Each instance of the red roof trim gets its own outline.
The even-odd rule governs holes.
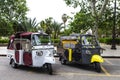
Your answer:
[[[33,33],[31,32],[23,32],[25,33],[21,33],[20,36],[24,36],[31,35]]]

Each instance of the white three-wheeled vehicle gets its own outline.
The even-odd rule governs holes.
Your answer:
[[[21,33],[16,33],[16,34],[11,36],[9,41],[7,49],[8,49],[8,53],[7,57],[8,56],[10,60],[10,65],[14,68],[19,67],[17,66],[22,65],[34,67],[43,67],[50,73],[48,74],[52,74],[53,70],[52,72],[52,64],[55,64],[55,59],[53,55],[54,50],[54,46],[51,43],[50,37],[45,33],[35,32],[37,33],[29,32],[23,32]]]

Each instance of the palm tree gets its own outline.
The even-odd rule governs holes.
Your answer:
[[[21,26],[23,26],[26,32],[27,31],[33,31],[33,32],[37,31],[37,30],[39,23],[38,24],[35,17],[32,21],[32,19],[23,20],[25,21],[21,22]]]
[[[40,24],[41,27],[43,31],[44,31],[48,34],[50,34],[48,35],[52,34],[52,25],[51,27],[52,23],[52,19],[54,18],[50,17],[46,19],[41,21]]]
[[[64,25],[64,32],[65,30],[65,26],[66,28],[65,24],[67,21],[67,17],[68,19],[67,14],[63,14],[62,17],[62,18]]]
[[[40,23],[40,29],[43,29],[41,30],[46,31],[46,25],[44,20],[43,19]]]
[[[17,21],[14,21],[12,26],[15,33],[20,32],[26,32],[28,30],[23,26],[22,25],[22,24]]]
[[[51,29],[52,19],[54,18],[50,17],[46,19],[45,18],[46,28],[46,33],[50,35],[51,33],[52,35],[52,27]]]
[[[54,39],[58,38],[58,34],[59,36],[61,29],[64,27],[60,26],[64,23],[59,23],[55,21],[52,23],[52,29],[54,33],[53,32],[54,36]]]

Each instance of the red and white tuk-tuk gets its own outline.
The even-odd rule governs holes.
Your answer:
[[[50,73],[48,74],[52,74],[52,65],[50,64],[55,64],[55,59],[53,55],[54,50],[54,46],[51,43],[51,41],[49,35],[45,34],[47,33],[37,32],[36,33],[30,32],[24,32],[20,33],[16,33],[16,34],[11,36],[9,41],[7,49],[8,49],[8,53],[7,56],[8,56],[10,60],[10,64],[13,68],[17,68],[20,65],[22,65],[34,67],[43,67]]]

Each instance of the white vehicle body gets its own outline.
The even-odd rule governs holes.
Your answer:
[[[39,33],[22,33],[17,35],[19,35],[19,37],[16,37],[16,34],[15,36],[10,38],[9,44],[8,46],[7,57],[9,57],[10,61],[10,63],[11,65],[13,60],[14,62],[14,66],[13,64],[14,68],[17,64],[17,66],[20,65],[24,65],[34,67],[42,67],[46,64],[55,64],[55,59],[53,55],[54,50],[54,46],[53,45],[52,46],[50,42],[46,44],[42,44],[42,42],[38,40],[42,38],[38,37],[39,36],[41,36],[42,35],[43,37],[43,34]],[[34,37],[35,36],[35,41],[33,44],[33,40],[32,37]],[[47,36],[45,33],[44,35]]]

